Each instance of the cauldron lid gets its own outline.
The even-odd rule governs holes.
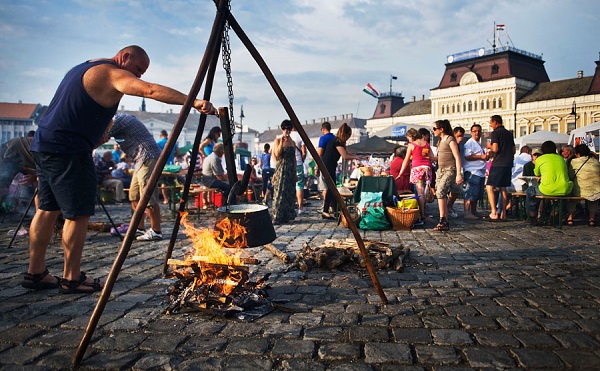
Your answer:
[[[219,207],[217,210],[222,213],[234,213],[238,214],[258,212],[263,211],[268,209],[268,207],[264,205],[252,204],[246,204],[244,205],[230,205],[229,207],[225,206]]]

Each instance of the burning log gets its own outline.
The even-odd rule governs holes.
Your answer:
[[[263,246],[269,251],[276,257],[283,261],[285,264],[289,263],[291,259],[289,255],[285,252],[280,250],[270,243]]]
[[[324,241],[324,245],[314,248],[304,243],[302,251],[297,254],[294,261],[284,272],[297,268],[305,272],[313,267],[326,268],[331,270],[353,265],[357,268],[366,268],[366,263],[365,259],[359,251],[357,244],[353,239],[339,240],[333,240],[329,239]],[[395,245],[382,242],[364,241],[371,264],[380,269],[394,269],[399,271],[403,269],[403,262],[408,256],[409,249],[405,248],[401,245]]]

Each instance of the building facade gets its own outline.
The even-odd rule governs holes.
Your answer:
[[[1,130],[0,144],[7,142],[7,141],[16,137],[24,137],[30,130],[36,130],[38,121],[45,108],[40,104],[14,103],[0,102],[0,132]]]
[[[490,131],[489,117],[496,114],[502,116],[506,128],[514,132],[515,137],[523,136],[537,131],[544,130],[567,134],[573,129],[583,127],[600,120],[600,61],[596,62],[596,68],[593,76],[583,76],[583,72],[579,70],[575,78],[553,82],[549,80],[541,57],[512,47],[503,47],[492,50],[477,50],[472,53],[461,53],[461,56],[449,56],[444,74],[439,85],[430,91],[430,99],[413,100],[407,103],[402,102],[401,107],[390,116],[381,115],[384,111],[381,106],[390,106],[389,97],[380,97],[373,117],[367,120],[366,128],[369,135],[390,127],[401,125],[431,126],[431,122],[441,119],[448,119],[453,126],[460,126],[467,129],[474,124],[480,124],[485,131]]]

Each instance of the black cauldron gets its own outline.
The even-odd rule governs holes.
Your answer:
[[[226,218],[232,221],[238,221],[242,226],[246,228],[247,233],[246,237],[247,241],[247,247],[256,247],[265,245],[274,241],[276,236],[270,215],[267,207],[263,205],[253,204],[246,204],[242,205],[236,205],[224,206],[217,209],[219,213],[217,217],[217,223]],[[238,242],[230,238],[227,242],[231,244]],[[220,237],[223,237],[222,231],[217,227],[214,228],[220,232]]]

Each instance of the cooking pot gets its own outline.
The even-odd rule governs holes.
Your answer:
[[[217,217],[217,223],[226,218],[232,221],[238,221],[240,225],[246,228],[247,247],[256,247],[265,245],[274,241],[276,237],[275,231],[272,222],[267,206],[255,204],[246,204],[244,205],[233,205],[220,207],[217,209],[219,213]],[[239,241],[229,238],[226,243],[232,244]],[[214,229],[220,231],[220,239],[224,235],[217,225]]]

